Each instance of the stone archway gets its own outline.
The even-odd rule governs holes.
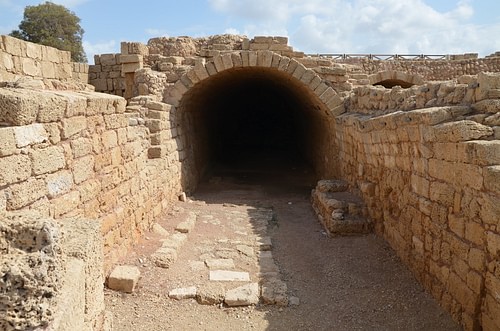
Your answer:
[[[387,88],[391,88],[395,86],[400,86],[403,88],[408,88],[414,85],[420,85],[424,83],[423,79],[420,75],[399,71],[394,70],[385,71],[379,72],[368,77],[371,85],[379,85],[383,86]]]
[[[299,156],[314,168],[317,176],[338,177],[338,162],[324,157],[333,153],[326,153],[335,148],[334,135],[331,131],[335,117],[345,111],[344,102],[340,95],[314,72],[295,60],[267,51],[242,51],[218,56],[208,63],[197,62],[193,69],[180,78],[166,98],[166,102],[175,106],[183,133],[188,133],[185,143],[189,147],[185,162],[186,172],[195,177],[190,182],[195,183],[209,170],[210,166],[228,156],[236,158],[238,154],[247,153],[245,157],[254,161],[260,158],[281,155],[285,158]]]

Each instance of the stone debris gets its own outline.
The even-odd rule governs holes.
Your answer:
[[[270,237],[263,237],[258,239],[257,238],[256,245],[261,251],[268,251],[272,249],[272,242]]]
[[[234,260],[232,259],[209,259],[205,260],[205,262],[206,266],[211,270],[217,270],[234,269],[235,267]]]
[[[319,180],[311,196],[312,204],[320,222],[324,227],[328,234],[335,235],[350,235],[365,234],[372,231],[372,225],[368,218],[367,210],[362,199],[356,195],[348,191],[349,187],[346,181],[338,180]],[[374,194],[374,188],[372,183],[366,181],[360,184],[361,191],[367,194]]]
[[[267,304],[282,306],[288,306],[287,287],[286,283],[278,279],[270,279],[263,282],[261,292],[261,296],[264,303]]]
[[[178,198],[180,200],[178,201],[185,202],[187,201],[187,197],[185,192],[182,192],[179,196]]]
[[[156,266],[163,268],[169,268],[177,259],[177,250],[170,248],[166,247],[162,247],[159,249],[154,253],[153,253],[151,257]]]
[[[225,290],[221,283],[206,283],[198,288],[197,292],[196,299],[199,304],[208,305],[213,305],[223,303],[225,295]]]
[[[250,277],[248,272],[226,271],[228,270],[211,270],[209,274],[209,280],[212,281],[230,281],[228,282],[242,281],[246,282],[250,281]]]
[[[253,257],[255,255],[254,250],[252,247],[245,245],[237,245],[236,247],[238,252],[249,257]]]
[[[175,230],[178,232],[183,233],[188,233],[192,231],[195,226],[196,222],[196,214],[192,213],[190,213],[186,220],[178,224]]]
[[[177,250],[181,247],[187,239],[187,235],[180,233],[175,233],[170,236],[170,237],[163,241],[162,246],[163,247],[167,248],[171,248]]]
[[[292,296],[290,297],[289,298],[289,305],[292,306],[299,306],[300,304],[300,299],[298,297]]]
[[[165,229],[159,224],[158,223],[154,223],[152,227],[152,231],[157,234],[163,237],[167,237],[169,236],[169,232]]]
[[[108,278],[107,284],[109,288],[118,291],[129,293],[133,292],[139,280],[140,276],[140,272],[138,268],[134,266],[117,266],[111,273]]]
[[[193,287],[181,288],[177,288],[170,291],[168,295],[170,299],[182,300],[187,299],[196,298],[197,294],[197,289],[194,285]]]
[[[245,306],[258,304],[260,296],[258,283],[250,283],[252,284],[247,284],[227,291],[225,297],[224,301],[227,305],[231,307],[238,306]]]

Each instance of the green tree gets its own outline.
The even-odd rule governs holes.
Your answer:
[[[76,62],[88,62],[82,46],[82,38],[84,31],[80,25],[80,19],[72,12],[63,6],[48,2],[35,6],[27,6],[24,11],[24,17],[19,26],[19,30],[15,30],[10,33],[11,36],[28,41],[57,48],[61,50],[70,51],[72,60]]]

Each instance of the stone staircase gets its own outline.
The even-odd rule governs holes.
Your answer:
[[[363,201],[360,197],[349,191],[349,184],[342,180],[320,180],[312,191],[311,199],[313,208],[319,220],[327,232],[330,236],[339,235],[356,235],[370,233],[372,230],[372,225],[368,217],[367,209]]]

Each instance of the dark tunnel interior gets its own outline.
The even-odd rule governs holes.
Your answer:
[[[289,171],[300,171],[316,178],[318,174],[320,159],[330,141],[328,135],[327,120],[320,100],[306,87],[288,75],[275,69],[254,67],[228,70],[220,73],[194,86],[183,98],[179,108],[182,115],[182,125],[191,135],[186,139],[191,152],[190,168],[194,170],[197,177],[194,181],[211,176],[231,176],[250,179],[261,180],[293,175]]]

